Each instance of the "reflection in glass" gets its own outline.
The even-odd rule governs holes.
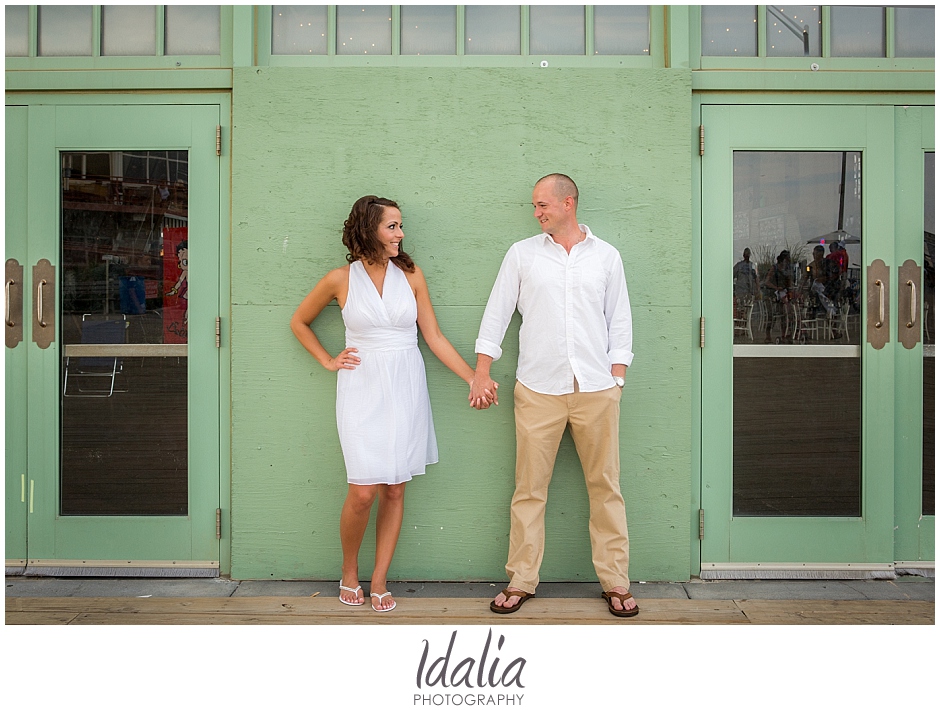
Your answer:
[[[584,6],[570,5],[531,5],[530,10],[530,54],[576,55],[585,53],[585,19]]]
[[[595,5],[594,10],[594,33],[595,55],[649,55],[650,37],[649,5]]]
[[[932,5],[922,7],[896,7],[894,13],[895,37],[895,57],[928,57],[933,58],[935,53],[935,9]]]
[[[107,56],[153,56],[156,52],[156,6],[134,5],[102,5],[102,21],[101,54]]]
[[[784,6],[768,5],[766,9],[766,55],[773,57],[821,56],[821,23],[820,6]]]
[[[328,50],[327,25],[327,5],[282,6],[272,6],[272,55],[326,55]]]
[[[166,30],[166,47],[165,51],[167,55],[220,55],[220,7],[213,5],[167,5],[165,18]]]
[[[860,269],[862,229],[860,152],[775,152],[735,151],[733,159],[733,251],[727,264],[732,282],[734,429],[733,452],[733,513],[740,516],[860,516],[861,507],[861,462]]]
[[[188,283],[188,155],[186,151],[115,151],[61,153],[61,273],[60,284],[61,332],[61,466],[60,511],[62,515],[186,515],[188,508],[187,399]]]
[[[521,19],[519,6],[500,6],[466,5],[465,10],[465,54],[470,55],[518,55],[521,51]]]
[[[373,6],[349,5],[351,6],[338,5],[336,9],[337,17],[337,31],[336,54],[341,55],[374,55],[378,54],[390,55],[392,46],[391,33],[391,5]]]
[[[925,154],[924,195],[924,245],[923,282],[924,296],[923,317],[924,329],[923,338],[924,346],[923,369],[923,461],[922,484],[922,515],[935,515],[935,316],[935,258],[936,254],[935,239],[935,152],[929,152]]]
[[[703,5],[701,9],[702,43],[702,56],[757,56],[757,6],[745,5]]]
[[[401,10],[401,54],[406,55],[456,55],[456,27],[457,15],[455,6],[411,5],[402,5]]]
[[[92,56],[92,5],[43,5],[38,7],[38,55],[43,56]]]
[[[12,57],[28,56],[29,45],[28,24],[29,8],[25,5],[5,5],[5,56]]]
[[[830,8],[831,34],[831,55],[846,57],[885,57],[885,7],[838,6],[834,5]]]

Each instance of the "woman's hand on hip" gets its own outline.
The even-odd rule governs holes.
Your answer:
[[[354,370],[361,362],[360,358],[355,353],[359,351],[355,348],[346,348],[335,357],[330,360],[325,367],[331,371],[337,371],[341,369]]]

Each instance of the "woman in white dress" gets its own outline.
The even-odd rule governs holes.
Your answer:
[[[357,200],[343,226],[343,244],[348,248],[347,265],[327,273],[301,303],[291,319],[291,329],[300,342],[324,368],[337,372],[337,426],[347,471],[348,491],[339,522],[343,556],[339,601],[357,607],[365,603],[358,576],[358,555],[373,503],[378,498],[375,563],[369,588],[374,611],[391,611],[396,605],[387,588],[387,576],[402,525],[405,483],[438,459],[423,359],[417,345],[417,327],[434,355],[470,386],[475,373],[439,330],[423,273],[400,247],[403,237],[401,213],[395,201],[368,195]],[[346,327],[346,348],[333,358],[323,347],[309,325],[334,298],[340,307]],[[487,396],[495,402],[495,391]]]

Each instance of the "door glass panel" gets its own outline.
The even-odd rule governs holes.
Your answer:
[[[115,151],[111,152],[70,152],[61,154],[61,237],[60,318],[61,368],[60,511],[62,515],[187,515],[188,506],[187,325],[188,281],[188,151]]]
[[[326,5],[304,6],[287,6],[279,5],[272,8],[272,55],[326,55],[328,50],[327,34],[328,26],[328,10]]]
[[[861,154],[857,152],[734,152],[733,255],[729,255],[733,282],[733,419],[733,514],[741,516],[859,516],[861,509],[861,343],[860,294],[861,260]]]
[[[584,6],[574,5],[531,5],[530,10],[530,54],[583,55],[585,51],[585,17]]]
[[[92,5],[43,5],[38,8],[38,52],[40,56],[90,56],[92,52],[92,30],[93,24]]]
[[[895,7],[895,55],[899,57],[934,57],[935,49],[935,9],[932,5],[927,7]]]
[[[831,6],[831,55],[850,57],[885,57],[885,7]]]
[[[156,52],[156,7],[147,5],[102,5],[102,21],[101,54],[107,56],[153,56]]]
[[[743,5],[703,5],[701,9],[702,54],[706,56],[757,56],[757,6]]]
[[[772,57],[821,56],[821,6],[784,6],[768,5],[766,9],[766,54]]]
[[[521,24],[520,9],[519,5],[507,6],[498,6],[466,5],[465,10],[465,54],[470,55],[518,55],[521,51],[520,31]]]
[[[595,5],[594,10],[594,33],[595,55],[649,55],[650,35],[649,5]]]
[[[406,55],[456,55],[456,29],[457,15],[455,6],[420,5],[402,5],[401,10],[401,54]]]
[[[391,5],[373,6],[354,6],[337,6],[337,34],[336,51],[337,55],[391,54]]]
[[[923,366],[923,463],[922,486],[922,515],[935,515],[935,334],[935,259],[936,255],[935,238],[935,153],[929,151],[925,154],[924,197],[925,212],[924,217],[924,258],[923,275],[924,293],[923,328],[924,355]]]

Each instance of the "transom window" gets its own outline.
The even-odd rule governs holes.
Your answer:
[[[935,52],[934,37],[935,10],[933,6],[793,6],[703,5],[701,9],[701,56],[728,57],[851,57],[856,58],[933,57]]]

